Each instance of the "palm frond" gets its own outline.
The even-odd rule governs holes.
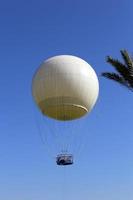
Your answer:
[[[107,56],[106,61],[113,66],[118,73],[123,77],[123,80],[124,78],[126,82],[129,78],[129,72],[127,67],[117,59],[115,59],[111,58],[113,57]]]
[[[133,88],[133,77],[129,77],[129,78],[128,82],[129,86]]]
[[[127,50],[122,50],[120,51],[125,64],[129,71],[129,75],[132,76],[133,76],[133,60],[130,56]]]
[[[133,57],[129,55],[128,51],[126,50],[121,50],[120,52],[124,62],[123,63],[121,62],[117,59],[112,58],[111,56],[107,56],[106,59],[107,63],[111,64],[114,68],[116,71],[116,73],[114,73],[106,72],[102,73],[102,76],[111,80],[113,80],[117,82],[131,90],[133,93]]]
[[[105,72],[101,74],[103,77],[104,75],[104,77],[117,82],[120,84],[122,84],[124,86],[129,88],[129,86],[127,82],[123,79],[124,78],[115,73],[114,73]]]
[[[128,65],[132,65],[132,61],[133,63],[132,59],[129,54],[127,50],[120,50],[122,57],[126,66],[128,67]]]
[[[124,78],[115,73],[104,72],[103,74],[102,72],[102,76],[103,76],[107,78],[114,80],[121,83],[125,83],[125,80],[123,79]]]

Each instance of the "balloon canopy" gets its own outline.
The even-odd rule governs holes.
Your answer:
[[[99,90],[99,86],[97,77],[95,72],[89,64],[85,61],[80,58],[74,56],[68,55],[59,55],[48,59],[42,63],[36,72],[33,78],[32,87],[32,93],[36,103],[40,109],[43,114],[52,118],[59,120],[71,120],[79,118],[90,112],[95,104],[98,97]]]

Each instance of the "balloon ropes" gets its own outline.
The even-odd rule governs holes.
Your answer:
[[[40,135],[44,144],[55,153],[56,161],[57,165],[68,165],[73,164],[73,158],[76,147],[79,151],[79,146],[83,136],[82,129],[79,129],[79,127],[84,121],[84,117],[91,111],[95,104],[97,100],[99,91],[99,86],[98,79],[95,72],[91,66],[85,61],[78,57],[70,55],[58,55],[50,58],[43,62],[34,74],[32,82],[32,94],[36,104],[40,111],[40,115],[42,120],[41,122]],[[75,140],[78,139],[78,142]],[[77,136],[80,135],[80,137]]]

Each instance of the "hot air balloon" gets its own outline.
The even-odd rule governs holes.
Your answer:
[[[49,120],[51,119],[58,124],[67,122],[67,124],[71,123],[71,124],[75,121],[79,120],[89,113],[92,109],[97,101],[99,90],[99,86],[98,79],[95,72],[91,66],[87,62],[80,58],[75,56],[69,55],[59,55],[50,58],[44,61],[39,67],[35,73],[33,77],[32,84],[32,94],[36,104],[43,116]],[[69,153],[61,153],[56,156],[56,161],[58,165],[68,165],[73,163],[73,155]],[[71,131],[69,134],[71,135]]]

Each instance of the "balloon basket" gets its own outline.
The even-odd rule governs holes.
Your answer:
[[[68,165],[72,165],[73,163],[73,155],[71,154],[59,154],[58,156],[57,154],[56,161],[57,165],[63,166]]]

